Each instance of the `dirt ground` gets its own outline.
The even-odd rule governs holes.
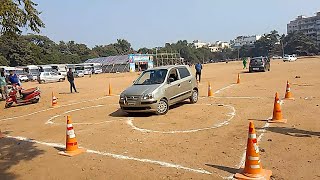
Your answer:
[[[91,77],[77,78],[75,82],[80,94],[70,94],[68,82],[41,84],[30,82],[22,84],[26,88],[37,86],[41,88],[42,94],[40,102],[36,104],[14,107],[7,109],[0,108],[0,128],[3,134],[8,137],[0,139],[0,180],[23,179],[44,179],[49,180],[78,179],[221,179],[229,178],[239,170],[245,152],[248,130],[249,119],[253,119],[259,138],[260,155],[263,168],[273,170],[273,179],[305,179],[309,180],[320,179],[320,122],[319,118],[320,90],[320,58],[309,58],[290,63],[272,59],[270,72],[260,73],[247,73],[248,70],[243,70],[240,62],[221,63],[204,65],[202,81],[200,85],[200,98],[197,104],[182,103],[171,108],[167,115],[162,116],[148,115],[140,115],[136,117],[129,117],[119,109],[118,100],[120,92],[128,87],[138,75],[137,73],[109,74],[95,75]],[[77,139],[81,147],[88,148],[88,152],[71,158],[58,155],[65,143],[66,121],[66,115],[71,115]],[[283,98],[287,79],[291,84],[291,88],[295,101],[284,100],[282,106],[283,116],[289,121],[285,124],[270,124],[265,121],[272,115],[275,91]],[[207,98],[207,84],[210,80],[215,93],[213,98]],[[59,107],[51,108],[51,95],[53,91],[58,98]],[[106,97],[110,82],[115,96]],[[238,72],[241,77],[241,84],[235,84]],[[4,102],[0,101],[0,107],[4,107]]]

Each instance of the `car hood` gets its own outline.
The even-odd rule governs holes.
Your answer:
[[[161,84],[158,84],[154,85],[133,85],[125,90],[123,93],[123,94],[128,95],[140,95],[147,94],[151,93],[160,86],[161,86]]]

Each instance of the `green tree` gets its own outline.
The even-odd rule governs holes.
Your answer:
[[[35,7],[38,5],[30,0],[1,0],[0,7],[0,22],[1,30],[0,34],[11,34],[9,35],[19,34],[23,31],[20,30],[25,27],[29,27],[32,31],[39,33],[41,28],[45,26],[41,19],[39,17],[40,13]]]
[[[3,66],[8,66],[9,64],[7,60],[4,56],[0,54],[0,65]]]
[[[295,32],[287,35],[283,40],[285,52],[288,54],[308,55],[310,55],[317,54],[319,51],[319,47],[316,42],[306,35],[301,32]]]

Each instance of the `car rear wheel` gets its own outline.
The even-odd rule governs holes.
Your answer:
[[[190,98],[190,101],[192,104],[197,103],[198,99],[198,92],[195,88],[192,92],[192,94]]]
[[[63,82],[64,81],[61,77],[59,80],[59,82]]]
[[[167,113],[169,109],[168,101],[165,99],[161,99],[158,103],[156,114],[159,115],[163,115]]]
[[[44,84],[45,82],[45,80],[40,80],[40,84]]]

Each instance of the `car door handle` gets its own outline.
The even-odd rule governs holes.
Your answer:
[[[178,87],[182,86],[180,85],[182,84],[178,84]]]
[[[193,81],[189,80],[189,84],[190,83]]]

